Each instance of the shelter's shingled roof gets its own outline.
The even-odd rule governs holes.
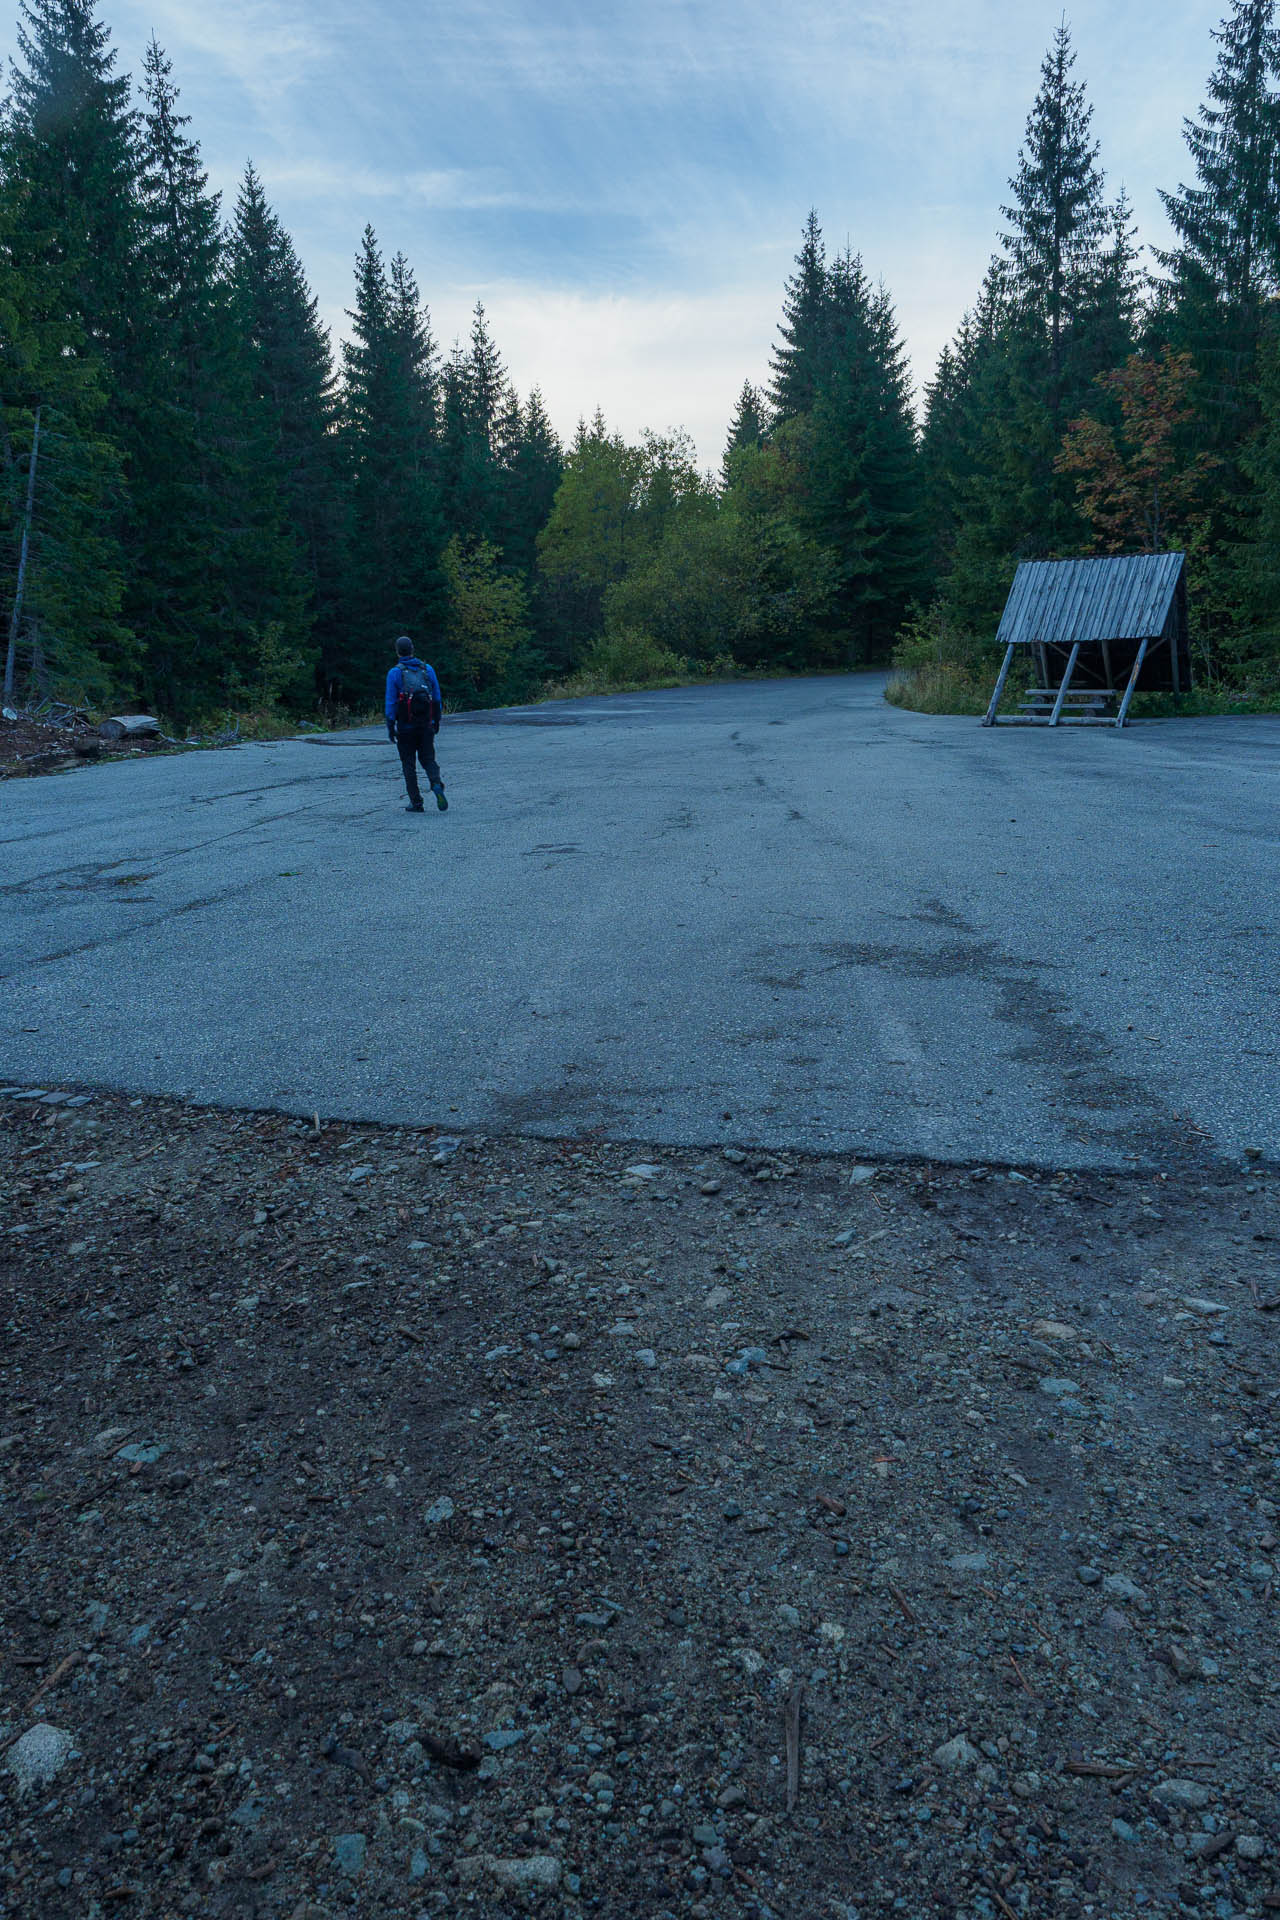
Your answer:
[[[1157,638],[1162,634],[1183,573],[1185,555],[1171,552],[1147,555],[1025,562],[1019,565],[997,636],[998,644],[1041,641],[1064,645],[1112,640]]]

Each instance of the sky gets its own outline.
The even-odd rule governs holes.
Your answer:
[[[917,383],[923,383],[975,294],[994,246],[1043,55],[1062,17],[1061,0],[853,0],[841,6],[771,0],[302,0],[103,0],[123,67],[136,72],[152,31],[168,53],[213,184],[231,201],[248,158],[294,240],[336,341],[342,335],[360,232],[371,222],[387,255],[402,249],[415,269],[442,345],[465,333],[477,299],[519,390],[538,385],[562,435],[597,407],[626,435],[683,425],[706,466],[717,465],[741,383],[765,380],[786,281],[810,206],[833,248],[850,243],[893,294]],[[1168,240],[1159,194],[1187,177],[1182,121],[1201,103],[1225,0],[1083,0],[1067,15],[1110,189],[1127,186],[1146,243]]]

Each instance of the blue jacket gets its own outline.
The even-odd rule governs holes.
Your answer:
[[[389,734],[394,740],[397,712],[397,701],[402,688],[401,666],[415,667],[425,672],[432,697],[438,710],[442,711],[442,698],[439,684],[434,668],[414,656],[393,666],[387,674],[385,698],[385,717]]]

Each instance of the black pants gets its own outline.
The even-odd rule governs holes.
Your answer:
[[[432,790],[443,787],[439,768],[435,757],[434,731],[428,721],[416,724],[400,723],[397,729],[396,745],[400,758],[409,800],[415,807],[423,805],[415,762],[420,762]]]

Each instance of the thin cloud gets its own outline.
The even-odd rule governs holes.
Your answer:
[[[153,26],[168,50],[215,186],[230,191],[251,154],[328,310],[339,320],[350,299],[351,262],[365,219],[411,259],[437,311],[462,288],[482,294],[520,382],[556,389],[561,424],[600,403],[623,424],[687,419],[705,459],[715,459],[741,378],[761,375],[803,219],[815,204],[831,245],[851,244],[891,289],[920,383],[975,296],[998,232],[1042,57],[1061,18],[1061,0],[975,0],[961,9],[948,0],[799,0],[785,12],[764,0],[470,0],[369,0],[358,14],[343,0],[103,0],[126,61],[135,62]],[[1126,0],[1077,0],[1069,17],[1112,191],[1126,181],[1145,241],[1168,238],[1159,192],[1187,176],[1181,123],[1201,99],[1224,0]],[[665,314],[674,328],[669,349],[645,330]]]

